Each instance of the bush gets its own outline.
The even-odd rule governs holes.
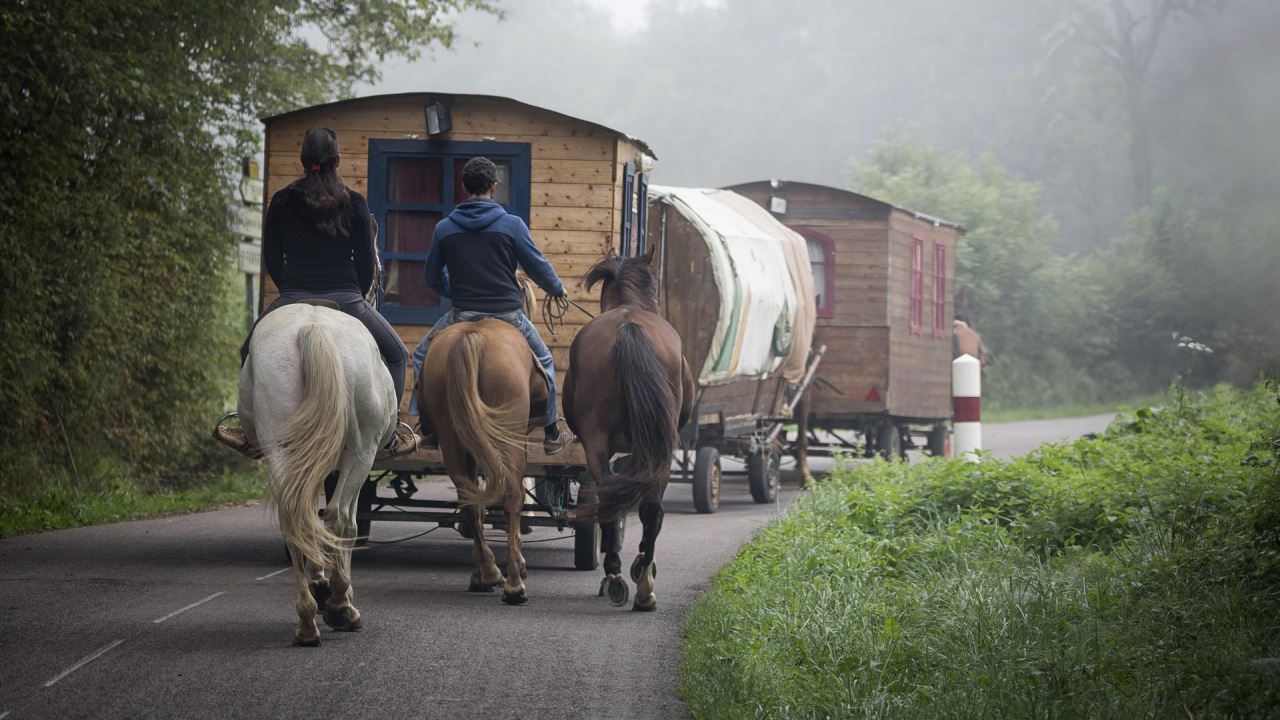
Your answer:
[[[1062,717],[1258,715],[1280,700],[1280,662],[1269,659],[1280,642],[1277,559],[1280,511],[1275,447],[1280,411],[1274,391],[1261,388],[1248,394],[1220,389],[1179,410],[1142,410],[1116,423],[1102,437],[1046,447],[1021,460],[975,464],[934,460],[915,466],[879,463],[860,469],[844,468],[743,549],[687,619],[680,689],[697,717]]]

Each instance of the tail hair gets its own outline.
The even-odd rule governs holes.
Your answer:
[[[273,495],[282,532],[291,549],[321,567],[330,567],[332,551],[346,542],[327,529],[318,514],[317,499],[326,478],[337,466],[347,439],[351,406],[342,362],[336,345],[327,330],[317,322],[303,326],[298,333],[303,394],[301,404],[282,429],[275,453],[276,481],[273,485]]]
[[[514,469],[505,466],[504,451],[516,448],[524,449],[525,436],[503,426],[498,419],[501,410],[485,403],[479,393],[479,369],[484,357],[485,337],[479,330],[470,329],[463,332],[451,349],[447,361],[447,375],[450,379],[446,392],[446,400],[453,428],[469,455],[475,460],[478,471],[486,480],[485,486],[461,487],[458,491],[460,505],[480,508],[502,502]]]
[[[647,493],[654,491],[669,467],[678,432],[677,423],[679,404],[665,368],[658,357],[651,341],[640,326],[628,322],[619,326],[611,351],[611,360],[616,373],[627,416],[627,435],[631,442],[632,451],[621,473],[599,487],[596,500],[575,508],[574,517],[580,521],[609,522],[626,515],[642,501]]]

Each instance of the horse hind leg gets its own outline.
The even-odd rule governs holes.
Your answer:
[[[496,560],[483,535],[483,517],[484,509],[469,507],[463,510],[464,520],[472,530],[473,547],[472,558],[476,565],[470,577],[469,591],[489,593],[496,586],[503,583],[504,577],[497,565]]]
[[[289,547],[289,553],[292,561],[298,593],[295,605],[299,620],[294,637],[294,644],[303,647],[314,647],[320,645],[320,635],[318,626],[315,620],[318,608],[316,601],[313,595],[308,577],[307,563],[299,550],[295,547]]]
[[[601,523],[602,533],[602,547],[604,551],[603,568],[605,575],[601,582],[599,596],[607,596],[611,604],[616,607],[624,606],[630,597],[630,588],[622,574],[622,563],[621,559],[623,530],[625,518],[618,518],[617,520]],[[629,472],[629,465],[633,457],[629,455],[618,460],[618,472]]]
[[[654,553],[657,537],[661,529],[664,513],[661,502],[661,490],[644,501],[639,507],[639,515],[643,525],[643,536],[639,547],[640,551],[631,567],[631,575],[636,584],[636,592],[633,611],[652,611],[656,609],[657,603],[655,580],[657,572]]]
[[[331,553],[332,574],[331,592],[324,605],[323,617],[326,625],[335,630],[352,631],[362,629],[362,615],[353,603],[353,587],[351,579],[351,555],[357,532],[355,518],[356,506],[365,471],[357,471],[372,465],[372,453],[368,453],[365,458],[347,458],[343,463],[331,506],[333,512],[326,512],[325,519],[331,530],[345,542]]]
[[[510,605],[521,605],[528,601],[525,579],[527,575],[526,564],[521,549],[521,512],[525,503],[518,471],[512,480],[508,480],[508,491],[506,495],[505,506],[507,521],[507,530],[508,552],[506,581],[502,598],[503,602]]]

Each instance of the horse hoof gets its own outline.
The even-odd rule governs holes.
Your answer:
[[[295,636],[293,643],[295,646],[302,647],[319,647],[321,639],[318,634],[315,638],[307,638]]]
[[[610,602],[615,607],[620,607],[624,605],[630,597],[630,591],[629,586],[620,574],[613,574],[608,576],[605,580],[608,586],[601,589],[606,591]]]
[[[508,591],[504,591],[501,598],[503,602],[509,605],[516,606],[524,604],[529,600],[527,594],[523,589],[518,592],[514,593]]]
[[[644,568],[646,557],[644,554],[637,555],[630,568],[630,575],[633,581],[639,583]]]
[[[642,602],[638,596],[633,604],[633,611],[642,612],[652,612],[656,610],[656,594],[650,596],[646,602]]]
[[[318,607],[324,607],[331,595],[331,589],[328,580],[321,580],[319,581],[311,581],[308,583],[311,594]]]
[[[338,631],[355,631],[362,628],[362,620],[360,614],[354,607],[346,608],[332,608],[326,607],[323,616],[325,624],[332,629]]]
[[[493,592],[493,585],[489,585],[478,578],[472,577],[468,588],[468,592],[485,593],[489,593]]]

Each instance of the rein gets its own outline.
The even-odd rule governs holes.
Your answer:
[[[564,320],[571,304],[594,320],[595,315],[584,307],[571,299],[567,295],[555,296],[548,295],[544,299],[542,307],[542,316],[544,324],[553,337],[557,335],[557,327],[563,328],[565,324]]]

